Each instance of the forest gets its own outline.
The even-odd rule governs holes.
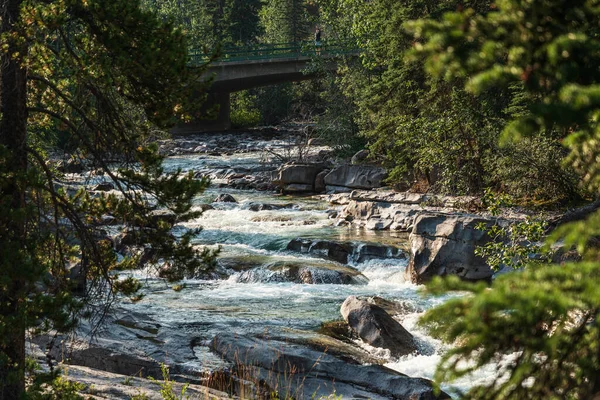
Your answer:
[[[246,133],[269,134],[297,128],[328,151],[327,172],[363,156],[362,164],[387,171],[381,186],[394,193],[428,196],[422,207],[434,207],[445,198],[459,198],[467,204],[451,212],[462,218],[471,212],[485,220],[475,228],[492,237],[474,251],[492,271],[489,279],[475,282],[444,272],[426,282],[412,280],[415,292],[427,297],[414,329],[435,340],[437,367],[431,373],[431,398],[500,399],[594,399],[600,396],[600,269],[598,248],[600,164],[600,1],[589,0],[1,0],[0,22],[0,400],[86,398],[78,384],[65,379],[59,368],[38,366],[27,349],[37,336],[101,328],[115,307],[134,310],[155,294],[137,271],[143,270],[178,293],[193,289],[197,278],[218,270],[226,260],[242,257],[246,267],[265,255],[281,257],[264,263],[272,271],[289,262],[290,239],[315,240],[316,233],[298,229],[283,233],[287,247],[274,250],[273,229],[244,232],[245,208],[237,209],[225,238],[218,237],[225,217],[210,218],[211,213],[231,211],[231,205],[200,205],[217,186],[223,175],[198,173],[203,166],[166,150],[171,142],[170,128],[207,117],[202,101],[211,91],[206,71],[231,51],[283,44],[313,49],[317,27],[324,41],[308,62],[305,80],[231,92],[231,132],[200,135],[195,147],[226,140],[243,142]],[[331,231],[308,200],[292,197],[255,207],[264,210],[313,210],[298,225]],[[209,153],[236,174],[235,151],[220,143]],[[177,398],[167,369],[161,360],[162,398]],[[251,222],[294,225],[294,215],[269,215]],[[336,69],[330,69],[327,48],[342,42],[349,52],[335,57]],[[490,369],[486,379],[457,389],[450,384]],[[105,194],[86,185],[99,183],[97,175],[111,185]],[[258,247],[257,253],[232,253],[231,245]],[[269,389],[271,398],[309,398]],[[400,239],[388,232],[387,241],[369,238],[365,243],[383,245]],[[404,231],[415,236],[418,217]],[[190,55],[201,55],[202,64],[190,65]],[[267,398],[258,389],[247,398]],[[222,192],[240,198],[249,195],[234,191]],[[126,253],[116,248],[124,245],[136,249]],[[349,274],[368,276],[364,268]],[[261,159],[276,153],[262,150]],[[349,217],[335,226],[354,223]],[[117,223],[105,224],[108,215]]]

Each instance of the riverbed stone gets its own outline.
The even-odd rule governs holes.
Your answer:
[[[358,398],[412,400],[417,399],[424,400],[445,399],[449,398],[445,393],[435,394],[431,381],[420,378],[413,378],[379,365],[358,365],[352,364],[326,353],[295,344],[282,341],[252,338],[233,333],[223,333],[216,336],[211,343],[211,349],[225,359],[238,365],[249,380],[256,381],[261,380],[273,390],[278,391],[279,398],[288,398],[307,399],[330,395],[334,392],[343,398]]]
[[[475,228],[480,224],[489,227],[496,223],[503,223],[497,219],[465,214],[454,214],[430,213],[417,216],[410,236],[411,252],[411,258],[407,271],[408,277],[414,282],[419,284],[427,281],[436,276],[455,275],[465,280],[473,281],[491,279],[493,272],[484,259],[474,254],[476,247],[484,245],[491,240],[485,231]]]
[[[340,311],[344,319],[363,341],[373,346],[390,350],[392,357],[398,357],[410,354],[417,351],[417,346],[413,336],[384,310],[380,307],[365,300],[353,296],[349,296],[342,305]]]
[[[290,241],[286,248],[291,251],[316,255],[344,264],[351,263],[360,263],[375,259],[387,259],[391,258],[398,259],[405,259],[406,255],[397,247],[387,245],[371,243],[347,242],[339,242],[327,240],[317,240],[302,238],[297,238]]]
[[[276,204],[272,203],[250,203],[248,207],[249,211],[257,211],[255,212],[266,210],[272,210],[291,209],[295,207],[295,204],[293,203]]]
[[[110,182],[103,182],[98,184],[91,189],[94,191],[105,191],[103,192],[114,190],[115,188],[114,184]]]
[[[370,260],[377,259],[388,259],[392,258],[397,259],[406,259],[406,256],[402,250],[396,247],[379,244],[362,244],[357,247],[353,254],[354,261],[357,263],[362,263]]]
[[[162,388],[156,381],[141,377],[137,374],[132,376],[113,373],[86,367],[74,365],[68,366],[68,373],[63,375],[66,380],[85,385],[80,393],[84,398],[98,400],[102,399],[119,400],[129,400],[133,398],[143,398],[149,400],[164,400],[164,396],[161,393]],[[201,385],[178,382],[172,382],[174,392],[180,394],[185,385],[185,392],[186,398],[193,400],[225,400],[233,398],[226,393]],[[158,380],[162,383],[162,378]]]
[[[171,210],[165,209],[158,210],[154,210],[147,214],[150,220],[150,222],[154,225],[161,223],[165,223],[170,225],[174,225],[177,220],[177,214]]]
[[[368,279],[358,271],[353,268],[331,263],[316,262],[314,263],[286,261],[275,261],[260,267],[245,271],[236,276],[236,282],[243,283],[268,283],[289,282],[307,284],[368,284]]]
[[[344,264],[348,263],[350,255],[352,254],[352,247],[346,243],[340,243],[332,241],[322,240],[316,240],[297,238],[289,242],[286,249],[302,253],[308,253],[322,256],[337,262]]]
[[[229,194],[224,193],[219,195],[218,195],[213,202],[222,202],[237,203],[237,201],[233,196]]]
[[[370,152],[366,149],[361,149],[363,150],[360,150],[352,156],[351,160],[351,164],[356,165],[361,164],[367,160],[369,156]]]
[[[326,191],[327,190],[325,182],[325,176],[331,171],[328,169],[324,169],[326,170],[321,171],[316,175],[314,183],[314,189],[315,193],[322,193]]]
[[[316,175],[324,169],[323,164],[287,164],[280,167],[275,176],[273,183],[282,187],[291,184],[301,184],[314,186]]]
[[[386,178],[386,173],[385,169],[379,167],[359,165],[343,165],[334,169],[323,178],[326,185],[336,187],[345,187],[359,189],[370,189],[377,188],[382,186],[382,181]]]

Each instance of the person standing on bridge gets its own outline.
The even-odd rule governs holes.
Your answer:
[[[315,42],[316,54],[319,55],[320,55],[321,48],[322,44],[321,39],[321,31],[319,27],[317,25],[315,32]]]

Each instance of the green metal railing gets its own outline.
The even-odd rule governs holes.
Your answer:
[[[339,56],[349,54],[356,54],[358,51],[357,47],[349,42],[333,41],[327,41],[325,40],[321,42],[321,46],[317,47],[314,42],[304,42],[273,44],[263,44],[251,46],[239,47],[226,47],[220,50],[219,57],[214,62],[225,62],[246,61],[272,59],[292,58],[318,56]],[[204,63],[211,58],[204,52],[193,49],[190,53],[190,64],[197,65]]]

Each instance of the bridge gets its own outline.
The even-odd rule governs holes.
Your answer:
[[[207,111],[218,104],[218,112],[215,119],[198,121],[181,125],[173,129],[173,133],[190,133],[211,130],[224,130],[230,128],[230,93],[243,90],[286,82],[299,81],[315,78],[316,72],[307,71],[307,67],[313,60],[318,59],[325,61],[323,65],[326,69],[335,70],[337,64],[335,59],[347,55],[356,55],[358,50],[344,42],[324,42],[320,48],[315,47],[314,42],[257,45],[250,47],[224,48],[219,58],[210,64],[206,76],[214,78],[210,89],[206,106]],[[190,54],[190,65],[201,65],[207,62],[208,58],[203,52],[193,50]]]

